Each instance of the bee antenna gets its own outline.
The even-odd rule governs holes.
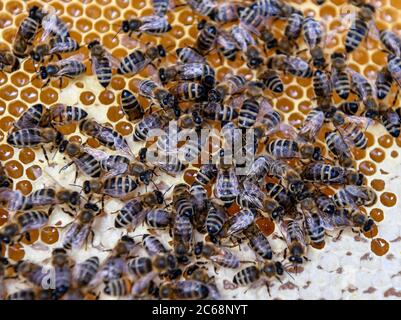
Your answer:
[[[122,30],[122,27],[120,27],[120,28],[112,39],[113,41],[115,39]]]
[[[68,185],[78,187],[82,189],[84,188],[80,185],[74,184],[70,184]]]

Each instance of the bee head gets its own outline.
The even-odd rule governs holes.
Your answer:
[[[198,241],[195,245],[194,249],[194,253],[196,256],[200,256],[202,254],[203,250],[203,243],[201,240],[199,243]]]
[[[164,198],[163,193],[158,190],[157,190],[154,192],[156,197],[157,201],[158,204],[162,204],[164,202]]]
[[[41,66],[39,70],[39,77],[43,80],[47,78],[48,76],[47,68],[45,66]]]
[[[139,158],[140,162],[146,162],[147,156],[147,150],[149,149],[145,148],[141,148],[138,153]]]
[[[364,224],[363,229],[363,231],[366,232],[370,231],[373,225],[374,225],[374,221],[371,219],[370,219]]]
[[[89,180],[85,180],[87,181],[84,181],[83,186],[83,191],[85,194],[89,194],[91,191],[91,184]]]
[[[80,217],[80,221],[85,224],[90,222],[93,219],[94,215],[93,211],[89,210],[83,210],[81,213]]]
[[[88,45],[88,49],[90,50],[94,47],[98,45],[100,45],[100,44],[99,40],[95,40],[91,41]]]
[[[276,273],[279,275],[283,275],[284,271],[284,267],[282,266],[281,262],[275,262]]]
[[[160,57],[166,57],[166,52],[165,48],[161,45],[159,45],[157,46],[158,54]]]
[[[197,29],[200,30],[204,29],[206,25],[206,21],[207,20],[203,19],[197,24]]]
[[[289,259],[290,262],[296,264],[302,264],[303,262],[303,261],[302,257],[296,256],[290,256]]]
[[[37,50],[32,50],[30,53],[31,58],[36,62],[40,62],[41,60],[41,56],[38,52]]]
[[[64,153],[66,151],[68,144],[69,146],[69,142],[68,140],[64,140],[60,143],[59,147],[59,151],[60,153]]]
[[[167,82],[167,78],[166,69],[164,68],[160,68],[158,71],[160,81],[163,83],[166,83]]]
[[[29,17],[37,21],[41,21],[42,20],[44,16],[44,12],[37,6],[36,5],[31,8],[30,7],[29,13]]]
[[[122,24],[121,28],[124,33],[128,33],[130,30],[130,22],[128,20],[124,20],[122,23]]]
[[[260,57],[253,57],[255,58],[251,58],[248,63],[248,67],[252,69],[257,69],[262,63],[263,65],[263,59]]]

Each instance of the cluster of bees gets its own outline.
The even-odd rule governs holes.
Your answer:
[[[16,148],[42,148],[47,161],[49,148],[63,154],[67,162],[61,171],[76,165],[76,179],[83,175],[86,180],[70,189],[46,187],[25,195],[13,189],[13,181],[1,170],[0,204],[14,214],[0,230],[0,242],[6,246],[19,241],[31,231],[47,225],[55,207],[61,207],[73,220],[66,228],[58,247],[53,249],[50,263],[55,271],[55,288],[43,289],[44,265],[25,260],[14,264],[5,257],[1,258],[0,288],[5,288],[10,276],[29,283],[32,287],[8,295],[4,290],[1,295],[10,299],[81,299],[102,294],[118,297],[168,299],[220,299],[212,267],[234,269],[238,272],[226,284],[253,288],[281,280],[290,269],[306,264],[308,247],[321,247],[329,230],[351,229],[356,232],[370,233],[375,222],[360,208],[372,206],[378,201],[375,191],[366,185],[366,178],[356,170],[352,150],[367,148],[366,127],[380,122],[394,138],[400,136],[400,109],[396,109],[397,95],[391,103],[385,102],[395,81],[398,91],[401,84],[401,39],[390,30],[377,30],[375,26],[375,7],[365,1],[349,1],[355,8],[353,21],[347,32],[343,51],[325,53],[328,35],[323,23],[282,0],[239,1],[220,3],[210,0],[187,0],[179,7],[191,8],[199,17],[197,38],[193,46],[182,47],[171,53],[161,45],[150,45],[134,50],[121,60],[115,59],[97,39],[87,44],[93,71],[102,87],[107,88],[115,72],[132,77],[148,67],[155,68],[154,75],[137,83],[138,94],[150,101],[152,107],[144,108],[134,92],[122,90],[120,104],[128,120],[134,124],[133,141],[144,146],[134,155],[126,138],[109,126],[89,117],[87,112],[78,106],[36,104],[29,107],[15,123],[6,142]],[[68,27],[51,9],[33,6],[20,25],[11,50],[1,51],[0,68],[4,73],[19,70],[21,59],[31,59],[40,66],[34,77],[43,80],[45,86],[53,79],[76,78],[85,73],[84,55],[78,54],[63,59],[63,54],[79,51],[81,45],[70,37]],[[179,130],[188,129],[198,133],[206,126],[221,127],[222,140],[241,146],[246,131],[252,128],[256,143],[246,147],[255,157],[245,175],[236,175],[237,164],[217,161],[199,165],[192,185],[183,182],[170,185],[163,191],[155,181],[163,174],[179,177],[189,164],[174,156],[168,146],[169,136],[157,138],[158,152],[169,153],[169,162],[157,163],[148,161],[148,141],[152,129],[165,129],[172,120],[177,122]],[[281,113],[275,109],[271,97],[284,91],[283,75],[299,78],[312,78],[315,105],[298,130],[283,122]],[[128,231],[109,252],[105,261],[94,255],[77,265],[69,255],[70,250],[83,250],[84,245],[93,245],[94,231],[91,225],[104,214],[104,198],[124,200],[124,206],[116,212],[114,228]],[[373,31],[387,53],[387,65],[377,73],[375,84],[348,66],[346,57],[361,46]],[[123,21],[117,36],[136,37],[146,34],[157,37],[172,30],[165,13],[173,8],[168,0],[153,0],[154,14]],[[208,62],[208,54],[216,51],[222,60],[243,59],[256,76],[252,79],[232,72],[217,82],[215,70]],[[270,218],[279,229],[287,246],[284,252],[275,252],[256,222],[259,217]],[[98,150],[69,140],[58,131],[58,125],[78,122],[81,135],[97,139],[101,146]],[[194,163],[200,152],[208,147],[208,143],[199,139],[195,144],[188,142],[181,147]],[[242,261],[232,247],[247,245],[255,254],[255,261]],[[276,21],[285,21],[281,38],[275,38],[272,30]],[[148,228],[149,233],[129,236],[142,223]],[[328,128],[323,146],[316,139],[323,127]],[[177,64],[162,63],[168,54],[176,54]],[[159,235],[167,233],[172,237],[169,245],[164,244]],[[225,149],[213,155],[222,158],[227,155]],[[331,196],[323,191],[329,186],[335,191]],[[334,103],[334,94],[343,101],[339,104]],[[138,193],[143,186],[154,190]],[[39,45],[33,42],[42,31]],[[307,49],[298,50],[301,42]]]

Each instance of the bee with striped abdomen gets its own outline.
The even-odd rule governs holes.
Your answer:
[[[248,129],[252,127],[256,122],[257,118],[260,108],[259,103],[256,99],[252,98],[247,98],[249,99],[244,100],[240,109],[239,114],[238,123],[238,127],[241,129]]]
[[[207,299],[211,293],[211,289],[209,289],[209,285],[199,281],[193,280],[179,280],[181,281],[163,283],[159,288],[159,295],[161,299],[180,300],[200,300]]]
[[[302,178],[308,181],[325,184],[350,184],[361,185],[363,181],[363,176],[351,170],[338,166],[332,165],[327,163],[319,162],[315,162],[305,166],[302,172]]]
[[[240,3],[234,2],[232,3],[222,3],[215,5],[215,6],[208,15],[211,19],[212,20],[220,24],[225,24],[231,22],[237,21],[239,18],[239,13],[243,7],[242,7]]]
[[[195,82],[180,82],[175,85],[169,88],[169,91],[176,97],[178,101],[193,101],[202,99],[205,95],[206,91],[203,85]]]
[[[268,58],[267,63],[268,68],[271,69],[280,71],[287,72],[296,77],[305,78],[311,78],[313,74],[312,70],[307,62],[299,57],[288,56],[281,54],[276,55]]]
[[[399,57],[401,57],[401,40],[399,36],[394,32],[390,30],[382,29],[379,34],[381,43],[385,46],[385,48],[393,54]]]
[[[155,47],[153,46],[148,48],[144,51],[138,49],[133,51],[122,59],[117,71],[119,75],[120,74],[136,74],[142,71],[146,67],[151,64],[155,60],[166,56],[166,51],[162,45],[159,45]]]
[[[295,220],[284,220],[281,226],[285,235],[288,248],[289,256],[288,258],[290,262],[296,266],[302,264],[305,258],[306,250],[306,241],[304,232],[299,222]]]
[[[86,111],[79,107],[75,106],[70,106],[63,104],[55,104],[47,109],[47,113],[46,115],[51,124],[56,126],[61,125],[69,124],[73,122],[79,122],[85,119],[89,115]]]
[[[216,42],[217,48],[219,53],[228,60],[231,61],[235,61],[237,54],[239,50],[235,41],[231,34],[227,32],[220,31],[218,35],[217,34]]]
[[[386,98],[390,90],[393,83],[393,79],[387,67],[386,66],[377,72],[376,77],[375,85],[376,89],[376,97],[380,100],[382,100]]]
[[[267,69],[266,70],[258,75],[258,79],[262,81],[265,87],[266,88],[271,91],[275,93],[282,93],[284,89],[284,84],[275,70]]]
[[[243,233],[247,237],[249,246],[254,252],[257,256],[265,260],[271,260],[273,257],[273,252],[270,244],[268,240],[255,224],[251,224]]]
[[[363,103],[365,107],[364,116],[370,118],[374,119],[378,117],[379,113],[379,108],[375,98],[373,94],[373,88],[369,81],[362,76],[362,75],[355,71],[349,68],[348,70],[351,74],[351,91],[356,94]]]
[[[380,120],[383,125],[386,129],[390,135],[396,138],[400,136],[401,126],[401,120],[399,112],[401,110],[394,110],[390,108],[387,108],[387,110],[381,112],[380,116]]]
[[[15,71],[19,69],[20,65],[19,59],[11,52],[8,50],[0,50],[0,71],[10,73]]]
[[[68,254],[66,250],[62,248],[57,248],[52,250],[51,263],[54,268],[55,276],[54,281],[55,279],[55,284],[54,295],[55,299],[60,299],[69,289],[72,285],[72,261]]]
[[[158,104],[164,109],[176,109],[176,100],[173,94],[163,87],[154,81],[149,79],[145,79],[140,82],[139,87],[139,91],[140,95],[146,98],[150,99],[154,101]]]
[[[340,98],[347,99],[349,95],[351,89],[351,85],[348,72],[346,70],[347,66],[346,65],[346,57],[344,53],[338,52],[334,52],[331,56],[331,68],[332,73],[331,77],[333,84],[334,89]]]
[[[366,119],[350,118],[350,116],[346,117],[342,112],[337,111],[333,118],[333,123],[334,125],[341,135],[346,144],[350,147],[355,147],[362,150],[366,148],[367,144],[367,139],[362,129],[364,124],[366,124]]]
[[[105,88],[110,84],[112,75],[112,69],[113,65],[118,65],[116,60],[101,44],[98,40],[94,40],[89,43],[87,47],[90,52],[90,60],[92,64],[92,68],[93,74],[95,74],[101,85]]]
[[[88,286],[95,278],[99,270],[100,266],[100,262],[98,257],[97,256],[93,256],[76,265],[74,269],[74,282],[76,286],[80,288]]]
[[[121,101],[120,99],[121,106],[125,115],[127,116],[129,121],[134,121],[140,119],[142,119],[144,115],[144,110],[143,108],[133,93],[127,90],[123,90],[121,96]]]
[[[387,57],[387,67],[393,79],[397,84],[400,89],[401,87],[401,57],[396,56],[392,54],[389,54]]]
[[[210,23],[203,19],[198,23],[197,27],[200,31],[196,40],[195,47],[200,53],[204,55],[212,49],[217,39],[218,35],[217,27],[214,24]]]
[[[319,214],[319,210],[315,202],[312,198],[308,198],[301,201],[300,205],[300,209],[304,216],[304,222],[306,231],[310,242],[317,247],[324,245],[325,239],[324,241],[325,231],[324,224]]]
[[[214,190],[215,196],[223,202],[225,207],[229,207],[235,200],[239,193],[239,186],[238,179],[234,171],[235,168],[228,166],[220,166],[217,176]]]
[[[156,237],[152,235],[148,234],[144,234],[142,237],[142,246],[146,251],[150,257],[153,257],[159,254],[164,254],[169,252],[162,242]]]
[[[100,180],[99,179],[93,180],[88,180],[84,181],[82,188],[85,194],[93,193],[97,194],[101,194],[104,196],[109,196],[115,198],[121,198],[123,199],[132,195],[133,191],[135,191],[138,186],[137,181],[128,176],[115,176]]]
[[[43,33],[41,37],[41,41],[45,40],[50,36],[64,38],[70,37],[69,29],[67,24],[56,15],[56,9],[48,5],[46,9],[45,15],[42,20]]]
[[[245,89],[246,85],[246,80],[244,76],[240,75],[228,75],[212,89],[209,92],[208,98],[210,102],[221,102],[225,100],[225,98],[233,95],[240,92]]]
[[[147,213],[145,218],[145,222],[148,226],[149,227],[155,229],[165,229],[169,227],[171,225],[172,219],[170,211],[163,209],[159,208],[155,208],[157,209],[152,209]]]
[[[323,111],[322,111],[318,109],[312,109],[308,114],[304,121],[302,126],[299,131],[298,136],[302,139],[309,142],[314,142],[318,134],[324,123],[325,116]]]
[[[178,64],[170,66],[166,68],[160,68],[158,72],[160,81],[164,84],[170,81],[199,81],[203,85],[208,88],[212,88],[215,83],[215,72],[213,68],[207,64],[203,63],[186,63],[182,64]]]
[[[66,53],[73,52],[79,50],[80,46],[77,41],[69,37],[65,38],[61,37],[55,37],[51,38],[49,42],[37,45],[30,53],[30,56],[34,62],[44,62],[46,57],[49,56],[49,61],[51,61],[55,55],[60,60],[62,59],[61,54]]]
[[[266,151],[272,156],[277,159],[287,159],[291,158],[310,159],[318,160],[321,158],[320,147],[315,147],[309,143],[302,143],[300,144],[294,140],[286,139],[276,139],[269,142],[266,146]]]
[[[206,61],[204,57],[197,52],[197,51],[190,47],[182,47],[184,48],[180,48],[176,49],[176,53],[177,57],[180,61],[181,62],[185,64],[190,63],[200,63],[204,64]]]
[[[235,269],[239,267],[241,263],[239,259],[230,251],[227,249],[210,243],[198,242],[194,248],[194,252],[195,256],[199,258],[202,257],[208,260],[217,265],[221,266],[225,268]]]
[[[133,137],[134,141],[146,141],[149,135],[153,129],[163,129],[166,124],[167,120],[169,120],[160,113],[151,113],[147,115],[146,115],[135,125],[134,129],[134,133]]]
[[[377,202],[377,196],[376,192],[372,188],[365,186],[350,185],[346,185],[346,186],[342,188],[337,190],[337,192],[333,195],[332,199],[336,206],[340,208],[342,207],[357,206],[361,206],[361,205],[369,207],[373,205]]]
[[[36,128],[20,129],[10,133],[7,138],[7,143],[17,148],[32,147],[36,147],[40,146],[42,147],[47,144],[51,144],[58,147],[63,140],[63,135],[54,129],[49,127],[50,128]],[[45,159],[47,156],[45,153]]]
[[[329,131],[325,133],[325,141],[327,146],[332,153],[339,159],[339,163],[345,167],[349,167],[352,166],[352,158],[353,160],[352,154],[349,147],[345,142],[342,136],[336,131]]]

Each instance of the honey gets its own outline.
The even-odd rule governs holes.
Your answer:
[[[269,218],[261,217],[256,220],[256,223],[263,234],[267,237],[273,233],[275,229],[275,223]]]
[[[192,185],[194,183],[197,170],[196,170],[189,169],[185,171],[184,174],[183,178],[185,182],[189,185]]]
[[[8,132],[11,128],[14,122],[14,118],[13,118],[9,116],[5,116],[0,119],[0,129],[5,132]]]
[[[95,95],[91,92],[87,91],[85,91],[80,94],[80,101],[85,105],[90,105],[94,103],[96,99]]]
[[[371,210],[370,215],[374,221],[379,222],[381,222],[384,218],[384,214],[383,210],[376,208],[375,208]]]
[[[21,194],[27,195],[32,192],[33,187],[32,186],[31,182],[27,180],[21,180],[23,181],[19,181],[16,185],[16,189],[21,191],[23,193]]]
[[[107,116],[109,120],[113,122],[117,122],[118,121],[124,117],[124,113],[120,107],[110,107],[107,112]]]
[[[36,90],[35,89],[31,87],[28,87],[22,90],[20,95],[22,99],[26,102],[30,104],[36,102],[38,98],[38,94]]]
[[[386,134],[382,136],[378,139],[379,145],[385,148],[390,148],[392,146],[393,142],[393,137],[387,134]]]
[[[19,162],[14,160],[9,160],[11,161],[6,162],[4,166],[5,169],[9,177],[15,179],[20,178],[23,174],[23,167]]]
[[[27,164],[28,164],[34,161],[35,159],[35,153],[32,149],[28,148],[24,148],[20,150],[19,155],[19,159],[22,163]]]
[[[102,104],[107,105],[108,105],[114,102],[115,97],[113,92],[109,90],[105,90],[102,92],[101,93],[99,97],[99,100]]]
[[[130,123],[123,121],[118,123],[117,124],[115,128],[121,135],[126,136],[132,133],[133,131],[133,127]]]
[[[370,152],[369,154],[372,160],[379,163],[383,161],[385,158],[385,151],[380,148],[376,148],[371,151]]]
[[[17,87],[22,87],[26,85],[29,81],[29,78],[25,73],[21,72],[17,72],[13,74],[12,74],[11,78],[11,82]]]
[[[390,246],[388,242],[385,240],[381,238],[376,238],[371,241],[371,251],[378,256],[382,256],[386,254],[389,250]]]
[[[0,208],[0,226],[1,226],[8,222],[9,216],[9,212],[2,208]]]
[[[8,107],[8,111],[11,115],[16,117],[20,117],[23,112],[28,108],[26,104],[20,101],[14,101],[10,103]]]
[[[383,192],[380,196],[380,200],[383,205],[387,207],[391,207],[395,205],[397,201],[397,196],[393,193],[387,192]]]
[[[377,191],[383,191],[385,187],[385,182],[383,180],[377,179],[373,179],[371,182],[371,186]]]
[[[375,174],[376,170],[376,165],[369,161],[364,161],[359,164],[359,171],[363,174],[369,176]]]
[[[7,144],[3,144],[1,145],[0,146],[0,160],[3,161],[9,160],[9,159],[13,157],[14,153],[14,149],[8,145]]]
[[[371,229],[370,231],[366,232],[363,233],[366,238],[372,238],[376,237],[378,233],[378,229],[376,225],[374,224]]]
[[[8,247],[8,258],[16,262],[21,260],[23,259],[25,255],[25,251],[22,245],[18,243]]]
[[[41,229],[40,236],[41,241],[45,243],[50,245],[55,243],[57,242],[59,238],[59,234],[57,228],[48,226]]]
[[[42,174],[42,170],[40,166],[36,165],[33,165],[26,169],[26,176],[31,180],[35,180],[39,178]]]
[[[21,242],[27,245],[30,245],[36,242],[39,238],[39,231],[37,230],[31,230],[33,231],[29,231],[29,235],[28,237],[24,234],[23,238],[22,238]]]

